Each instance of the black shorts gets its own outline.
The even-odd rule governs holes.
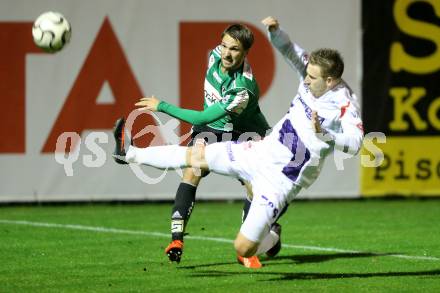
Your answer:
[[[191,135],[191,139],[188,144],[188,146],[193,146],[195,141],[198,139],[204,139],[205,143],[208,144],[225,141],[237,141],[242,133],[232,132],[228,132],[214,129],[207,126],[193,126]]]

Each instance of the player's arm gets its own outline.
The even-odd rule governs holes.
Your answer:
[[[214,104],[207,108],[202,111],[181,108],[166,102],[159,100],[153,96],[143,98],[134,105],[141,108],[139,109],[143,110],[149,110],[155,112],[162,112],[167,114],[173,117],[195,125],[204,125],[212,122],[221,118],[227,114],[224,108],[218,103]]]
[[[357,154],[361,148],[364,134],[362,121],[358,112],[356,108],[351,101],[347,101],[347,103],[341,107],[340,119],[342,128],[342,133],[335,133],[334,136],[335,148],[346,153],[353,155]]]
[[[335,149],[339,150],[345,153],[352,155],[356,155],[359,151],[362,145],[363,137],[363,131],[362,122],[357,111],[353,105],[349,102],[346,106],[341,108],[341,114],[340,119],[342,128],[342,132],[328,132],[324,129],[322,129],[319,120],[318,115],[316,111],[312,111],[311,122],[312,120],[312,126],[315,132],[319,138],[327,142],[333,142]]]
[[[287,33],[283,31],[280,27],[278,20],[270,16],[262,20],[262,24],[266,26],[268,33],[269,39],[274,47],[282,54],[286,61],[291,67],[297,71],[301,78],[305,77],[306,73],[306,66],[308,61],[306,51],[291,41]]]

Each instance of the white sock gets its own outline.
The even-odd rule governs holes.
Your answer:
[[[269,232],[261,242],[258,247],[256,254],[257,255],[267,252],[270,249],[277,243],[279,239],[279,235],[277,234],[273,231],[269,231]]]
[[[178,145],[167,145],[165,146],[156,146],[152,147],[140,148],[130,146],[128,151],[126,157],[127,162],[132,163],[148,165],[156,168],[163,169],[174,169],[188,166],[186,165],[186,155],[187,147],[183,147]]]

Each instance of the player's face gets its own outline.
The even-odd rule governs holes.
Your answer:
[[[226,33],[221,42],[221,59],[222,71],[225,72],[236,70],[238,68],[242,65],[245,59],[247,53],[244,49],[242,45],[239,41],[234,39]]]
[[[309,63],[306,70],[307,74],[304,83],[308,88],[312,94],[315,98],[318,98],[328,91],[330,86],[328,82],[328,78],[323,78],[321,75],[321,70],[320,66],[311,64]]]

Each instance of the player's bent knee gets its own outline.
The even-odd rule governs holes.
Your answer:
[[[192,167],[199,168],[202,170],[208,170],[208,165],[205,158],[205,145],[203,144],[197,144],[193,146],[188,148],[187,155],[187,162],[189,167]]]

